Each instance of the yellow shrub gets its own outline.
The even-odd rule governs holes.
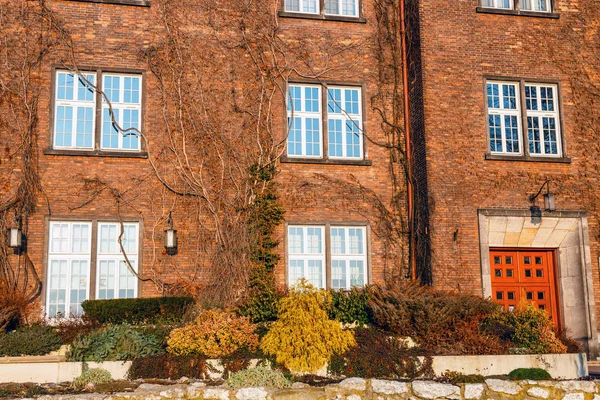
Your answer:
[[[258,336],[255,332],[256,326],[250,322],[247,317],[239,317],[220,310],[204,310],[193,324],[173,330],[169,335],[167,342],[167,352],[177,355],[189,355],[194,354],[205,355],[211,358],[217,358],[229,355],[242,347],[252,351],[256,350],[258,343]]]
[[[342,330],[339,321],[329,319],[325,308],[331,301],[330,292],[315,289],[304,281],[297,288],[292,289],[289,295],[281,300],[278,319],[261,341],[261,349],[268,354],[275,355],[277,362],[282,363],[291,370],[299,372],[314,372],[324,366],[330,359],[333,354],[342,353],[355,344],[355,340],[351,331]]]

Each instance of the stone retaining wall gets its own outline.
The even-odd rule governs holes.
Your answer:
[[[507,381],[495,379],[487,379],[485,383],[452,385],[429,381],[402,382],[373,379],[349,378],[337,384],[333,384],[322,387],[312,387],[297,382],[291,389],[278,389],[255,387],[232,389],[222,386],[208,386],[200,382],[167,386],[151,384],[142,384],[132,393],[44,396],[39,399],[54,400],[80,399],[97,400],[191,399],[246,400],[312,400],[347,399],[351,400],[372,399],[380,400],[391,399],[403,400],[430,399],[447,399],[462,400],[487,399],[508,400],[539,399],[576,400],[600,400],[600,384],[593,381]]]

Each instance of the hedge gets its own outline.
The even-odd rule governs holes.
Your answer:
[[[194,299],[190,297],[156,297],[152,298],[141,298],[98,300],[86,300],[81,304],[87,318],[94,322],[101,324],[147,324],[176,323],[181,321],[188,308],[194,304]]]

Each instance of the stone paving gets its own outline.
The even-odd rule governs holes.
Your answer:
[[[347,399],[351,400],[372,399],[378,400],[395,399],[402,400],[435,399],[471,400],[482,399],[508,400],[541,399],[574,400],[600,400],[600,382],[590,381],[510,381],[495,379],[488,379],[483,383],[453,385],[433,381],[419,380],[411,382],[403,382],[373,379],[349,378],[337,384],[332,384],[322,387],[312,387],[302,383],[294,383],[291,388],[283,389],[256,387],[233,389],[222,386],[208,386],[204,383],[198,382],[172,385],[142,384],[133,393],[101,394],[93,393],[87,394],[42,396],[37,399],[52,400],[71,400],[75,399],[90,400],[139,400],[200,399],[233,400],[318,400]]]

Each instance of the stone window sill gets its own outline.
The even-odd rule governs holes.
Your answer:
[[[341,22],[362,23],[366,23],[366,19],[362,17],[350,17],[330,15],[313,14],[305,13],[288,12],[284,11],[279,11],[279,17],[288,18],[311,19],[318,20],[337,21]]]
[[[311,164],[334,165],[343,165],[366,166],[371,166],[373,161],[369,160],[356,160],[334,159],[317,159],[297,158],[293,158],[282,156],[280,159],[281,163]]]
[[[560,15],[556,13],[539,12],[531,11],[521,11],[506,9],[498,9],[482,7],[477,7],[476,9],[477,13],[496,14],[508,15],[519,16],[531,17],[542,18],[559,19]]]
[[[571,163],[571,159],[567,157],[552,157],[518,156],[502,155],[490,154],[486,154],[485,157],[486,160],[512,161],[531,162],[538,162],[561,163]]]
[[[95,3],[110,4],[125,5],[134,6],[149,7],[150,5],[150,0],[69,0],[72,1]]]
[[[148,158],[147,152],[137,152],[115,151],[109,151],[93,150],[87,151],[83,150],[57,149],[49,149],[44,150],[44,155],[71,156],[101,157],[128,158],[139,158],[144,159]]]

